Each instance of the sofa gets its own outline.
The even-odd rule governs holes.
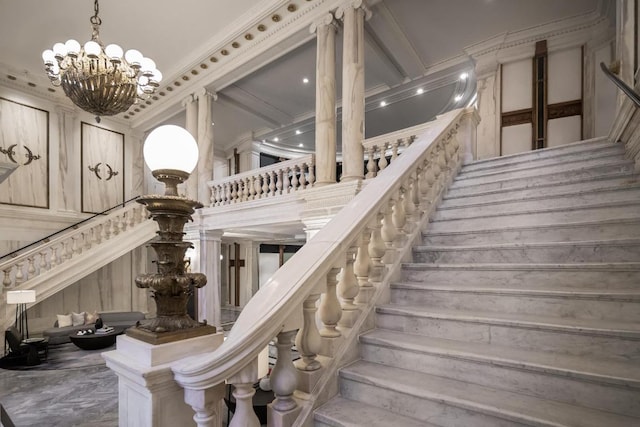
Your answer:
[[[102,312],[98,313],[98,316],[102,321],[104,325],[116,327],[130,327],[136,325],[137,321],[145,319],[145,315],[141,312],[135,311],[137,312]],[[56,320],[52,328],[47,329],[43,331],[43,336],[49,338],[49,344],[60,344],[70,342],[70,335],[80,330],[94,328],[95,323],[87,323],[71,326],[58,327],[58,321]]]

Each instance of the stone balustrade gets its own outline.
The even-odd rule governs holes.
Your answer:
[[[258,169],[234,175],[217,180],[209,181],[208,185],[211,191],[210,207],[221,206],[253,200],[257,200],[284,194],[294,193],[312,187],[315,181],[315,155],[310,154],[303,157],[281,162]]]
[[[467,123],[472,122],[473,110],[456,110],[442,116],[418,132],[411,132],[401,137],[414,142],[387,169],[384,180],[374,186],[367,186],[293,256],[291,260],[282,266],[248,303],[223,344],[212,352],[186,358],[172,364],[175,380],[185,391],[185,401],[195,412],[194,420],[199,427],[218,427],[220,423],[220,393],[216,392],[224,383],[233,384],[236,409],[229,427],[260,426],[252,406],[253,386],[258,380],[258,357],[263,348],[275,337],[278,352],[277,363],[269,378],[275,397],[268,410],[268,426],[306,425],[311,420],[313,409],[329,397],[325,390],[340,367],[349,362],[353,355],[348,351],[373,311],[375,300],[386,291],[392,276],[427,222],[434,206],[461,166],[468,144],[460,144],[456,135],[459,127],[464,137],[471,137]],[[292,363],[290,354],[294,337],[301,359]]]

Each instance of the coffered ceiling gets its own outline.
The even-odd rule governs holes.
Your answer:
[[[181,101],[191,93],[204,87],[218,96],[213,108],[216,153],[223,154],[245,140],[265,141],[265,146],[304,151],[313,150],[315,94],[315,38],[309,31],[309,23],[339,4],[341,0],[183,0],[179,2],[164,0],[102,0],[100,4],[101,38],[106,44],[117,43],[126,49],[135,48],[152,58],[165,76],[158,96],[114,119],[145,132],[162,121],[185,125]],[[468,103],[474,97],[475,81],[472,61],[464,52],[465,47],[500,34],[512,32],[578,15],[611,13],[613,0],[379,0],[370,2],[371,17],[366,24],[366,136],[372,136],[429,120],[445,110]],[[0,0],[0,83],[55,100],[64,99],[60,89],[53,93],[43,70],[40,54],[56,42],[74,38],[83,43],[90,38],[89,18],[93,13],[93,0]],[[337,39],[337,89],[340,102],[341,33],[339,29]],[[458,78],[465,71],[470,76],[464,80]]]

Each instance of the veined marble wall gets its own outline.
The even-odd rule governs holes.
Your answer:
[[[49,113],[43,110],[2,98],[0,98],[0,158],[4,161],[8,161],[19,166],[4,182],[0,183],[0,203],[23,206],[45,208],[49,207]]]
[[[82,157],[81,163],[82,179],[82,212],[98,213],[111,208],[124,201],[124,134],[116,132],[83,122],[81,131]]]

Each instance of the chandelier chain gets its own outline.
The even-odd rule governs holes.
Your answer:
[[[97,41],[99,40],[99,26],[100,26],[102,22],[100,17],[98,16],[99,12],[99,5],[98,0],[94,0],[94,10],[95,14],[90,18],[90,21],[92,25],[92,40]]]

